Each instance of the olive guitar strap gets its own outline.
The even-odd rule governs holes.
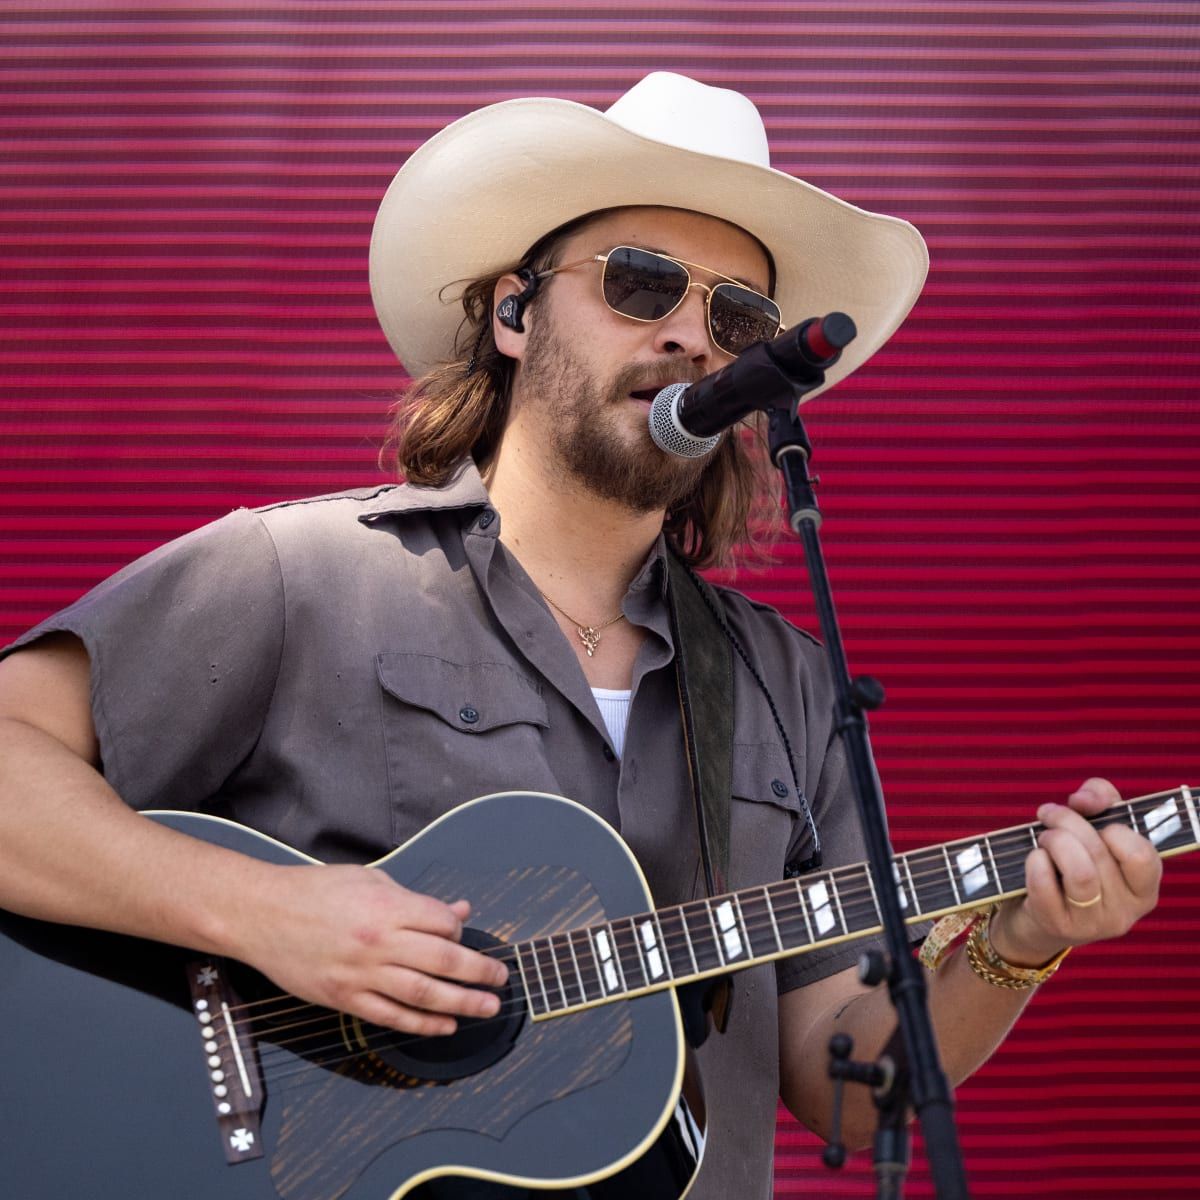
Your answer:
[[[689,778],[693,797],[706,890],[709,898],[726,891],[730,853],[733,718],[732,703],[732,650],[713,608],[720,603],[710,586],[669,552],[668,605],[675,651],[676,677]],[[711,1025],[724,1034],[730,1016],[733,992],[732,978],[724,976],[679,988],[678,997],[686,1038],[696,1048],[705,1042]]]
[[[697,829],[708,897],[727,891],[730,848],[733,720],[732,701],[733,666],[731,646],[710,606],[721,603],[709,585],[670,553],[668,600],[675,651],[676,676],[688,768],[697,819]]]

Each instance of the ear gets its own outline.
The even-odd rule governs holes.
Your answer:
[[[491,316],[493,336],[497,349],[507,356],[519,361],[523,358],[531,314],[530,302],[538,289],[538,283],[529,272],[506,274],[498,280],[494,290]]]

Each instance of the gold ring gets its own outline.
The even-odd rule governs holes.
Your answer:
[[[1089,908],[1099,903],[1102,899],[1102,892],[1098,892],[1096,896],[1086,901],[1078,901],[1066,894],[1066,898],[1068,903],[1078,908]]]

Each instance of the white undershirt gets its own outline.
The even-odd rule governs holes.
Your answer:
[[[592,688],[591,690],[603,719],[615,752],[618,758],[622,756],[626,727],[631,701],[631,690],[619,690]]]

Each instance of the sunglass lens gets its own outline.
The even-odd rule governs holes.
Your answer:
[[[722,350],[736,356],[758,342],[772,338],[779,332],[781,325],[781,314],[777,305],[767,297],[736,285],[723,283],[714,288],[710,304],[710,324],[713,341]]]
[[[681,302],[688,286],[688,273],[680,265],[656,254],[631,247],[617,247],[609,253],[603,273],[603,290],[606,303],[618,313],[643,321],[657,321],[669,315]]]

